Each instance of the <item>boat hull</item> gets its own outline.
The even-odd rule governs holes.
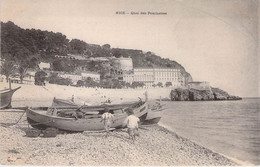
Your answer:
[[[104,129],[104,125],[102,121],[101,123],[101,115],[97,115],[89,116],[86,118],[74,119],[76,118],[69,118],[54,116],[48,115],[46,114],[47,112],[43,110],[36,110],[28,108],[26,111],[27,117],[28,122],[34,127],[40,129],[44,129],[48,127],[53,127],[62,130],[74,132],[91,131],[105,130]],[[112,123],[111,128],[118,128],[122,127],[123,122],[127,117],[127,113],[123,112],[119,114],[114,114],[114,123]]]
[[[107,108],[111,110],[116,109],[132,107],[133,109],[134,115],[139,118],[141,123],[145,121],[147,117],[149,109],[148,108],[148,103],[146,102],[139,101],[130,103],[112,104],[104,104],[97,106],[83,106],[84,109],[82,110],[101,110],[105,108]],[[61,108],[75,108],[75,106],[79,107],[80,106],[68,100],[58,99],[54,98],[53,100],[52,107]],[[122,127],[126,127],[126,122],[124,122],[122,126]]]
[[[161,118],[162,117],[155,117],[157,118],[147,119],[141,123],[143,124],[141,125],[149,125],[158,124]]]
[[[157,124],[160,120],[163,115],[163,114],[165,110],[165,108],[162,108],[158,109],[153,109],[148,112],[147,115],[146,119],[142,122],[142,125],[148,125]]]
[[[20,88],[22,87],[17,87],[19,88],[9,90],[3,91],[0,92],[0,98],[1,100],[0,105],[0,109],[11,108],[12,97],[15,91],[19,89]]]

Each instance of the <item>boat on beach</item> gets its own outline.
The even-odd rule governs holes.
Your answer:
[[[142,122],[142,125],[150,125],[159,123],[160,120],[164,113],[164,112],[166,109],[164,106],[159,103],[157,103],[157,104],[151,107],[150,108],[147,114],[147,115],[146,119]]]
[[[138,101],[125,103],[115,104],[104,104],[100,105],[103,107],[105,106],[109,108],[116,108],[127,107],[131,107],[135,110],[133,110],[135,116],[136,116],[140,119],[140,123],[143,125],[146,125],[157,124],[160,120],[166,108],[158,102],[150,107],[149,106],[148,104],[143,105],[144,103],[144,102],[140,100]],[[63,107],[70,106],[81,106],[79,105],[70,100],[67,100],[54,98],[53,101],[52,105],[53,107],[56,106],[58,107],[63,106]],[[99,106],[93,106],[95,108]],[[141,107],[139,109],[139,106],[143,106]],[[92,106],[87,106],[90,107]]]
[[[104,126],[101,121],[101,117],[104,112],[105,108],[108,108],[110,112],[114,115],[114,123],[112,123],[111,128],[122,128],[126,126],[124,123],[128,115],[128,108],[132,107],[134,111],[142,122],[147,116],[147,111],[148,103],[141,101],[137,103],[131,103],[127,105],[126,104],[110,105],[86,106],[87,105],[80,106],[70,105],[72,106],[67,105],[63,105],[57,106],[55,102],[51,107],[30,108],[26,109],[26,113],[28,122],[32,127],[39,129],[45,129],[51,127],[53,127],[61,130],[77,132],[88,131],[93,131],[104,130]]]
[[[101,122],[101,117],[104,112],[104,107],[103,110],[95,109],[97,110],[89,110],[89,112],[84,112],[84,114],[79,117],[75,117],[74,114],[78,110],[74,108],[67,109],[61,108],[50,108],[44,107],[46,108],[28,108],[26,111],[27,119],[29,124],[33,127],[37,129],[46,129],[50,127],[56,128],[60,130],[75,132],[92,131],[103,130],[104,128],[103,122]],[[111,124],[111,128],[119,128],[121,127],[123,122],[127,117],[128,116],[126,112],[125,113],[123,109],[116,109],[111,112],[114,112],[114,121],[112,125]],[[65,115],[61,116],[61,114],[62,113]],[[68,116],[63,116],[66,115]]]
[[[98,109],[98,108],[102,109],[105,107],[112,110],[122,108],[133,108],[134,115],[138,117],[141,121],[144,121],[146,119],[148,110],[148,104],[144,101],[140,100],[131,102],[114,104],[105,103],[105,104],[91,106],[87,105],[80,106],[80,105],[75,103],[71,100],[60,99],[54,98],[52,103],[52,107],[65,107],[63,108],[76,106],[81,107],[86,109]],[[127,113],[127,110],[126,111]]]
[[[18,87],[14,89],[8,88],[10,89],[1,90],[0,93],[0,98],[1,100],[0,105],[0,109],[11,108],[12,97],[15,91],[16,91],[22,87]]]

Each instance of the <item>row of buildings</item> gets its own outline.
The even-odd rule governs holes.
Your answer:
[[[170,68],[134,68],[132,59],[123,57],[119,58],[111,57],[113,58],[98,58],[99,61],[105,61],[108,63],[113,60],[114,65],[111,69],[116,67],[116,75],[113,76],[120,80],[131,84],[134,82],[140,82],[144,83],[145,87],[151,87],[161,83],[161,86],[165,86],[168,82],[172,86],[177,87],[185,85],[185,79],[182,74],[180,69]],[[69,73],[53,71],[50,71],[51,67],[50,63],[41,62],[38,66],[42,70],[46,71],[48,74],[53,73],[57,73],[58,77],[67,78],[71,79],[72,83],[76,85],[79,80],[84,80],[90,77],[93,81],[98,82],[100,81],[100,74],[95,72],[88,71],[82,70],[76,73]],[[36,71],[32,70],[28,70],[28,74],[24,79],[24,83],[30,84],[34,84],[34,76]],[[65,58],[67,57],[61,56],[55,56],[58,58]],[[18,82],[19,78],[13,78],[13,80]],[[69,58],[71,59],[74,55],[70,55]]]
[[[146,87],[151,87],[161,82],[162,86],[166,85],[167,82],[172,84],[171,85],[175,87],[184,86],[185,82],[185,78],[182,74],[180,69],[170,68],[146,68],[142,67],[136,68],[133,67],[133,62],[131,58],[118,58],[117,60],[120,65],[120,69],[121,71],[119,75],[118,74],[118,79],[127,82],[127,83],[140,82],[144,83]]]

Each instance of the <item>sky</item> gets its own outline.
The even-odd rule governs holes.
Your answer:
[[[150,51],[162,57],[177,61],[190,73],[194,81],[208,81],[211,86],[220,88],[233,95],[244,97],[260,97],[259,76],[260,69],[258,66],[259,60],[258,33],[258,17],[259,13],[257,0],[156,0],[140,0],[136,1],[128,0],[19,0],[0,0],[1,9],[0,16],[2,22],[11,21],[22,28],[32,28],[62,33],[70,39],[76,38],[92,44],[109,44],[114,48],[119,48],[140,49],[144,51]],[[147,14],[141,15],[141,12],[157,12],[168,13],[163,15],[153,15]],[[116,12],[125,12],[125,14],[116,14]],[[140,14],[131,14],[132,12],[138,13]]]

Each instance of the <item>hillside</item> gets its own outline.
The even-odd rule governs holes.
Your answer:
[[[19,27],[10,21],[6,23],[1,22],[1,58],[7,60],[11,60],[20,63],[28,65],[33,68],[41,61],[53,63],[58,60],[53,56],[58,55],[67,56],[67,54],[71,54],[80,55],[85,58],[96,57],[130,57],[133,59],[133,63],[134,67],[164,67],[177,68],[181,69],[181,73],[185,76],[186,81],[191,81],[192,79],[191,75],[178,63],[169,59],[165,59],[151,52],[147,52],[145,53],[141,50],[130,49],[116,48],[111,48],[109,44],[105,44],[101,46],[94,44],[89,44],[83,41],[78,39],[74,39],[70,40],[64,35],[60,33],[56,33],[47,31],[43,31],[34,29],[23,29]],[[59,63],[64,64],[59,68],[55,70],[62,70],[70,72],[74,71],[76,67],[80,65],[83,61],[71,60],[59,60]],[[83,64],[86,64],[88,70],[102,73],[102,68],[106,68],[99,62],[93,62],[85,61]]]

